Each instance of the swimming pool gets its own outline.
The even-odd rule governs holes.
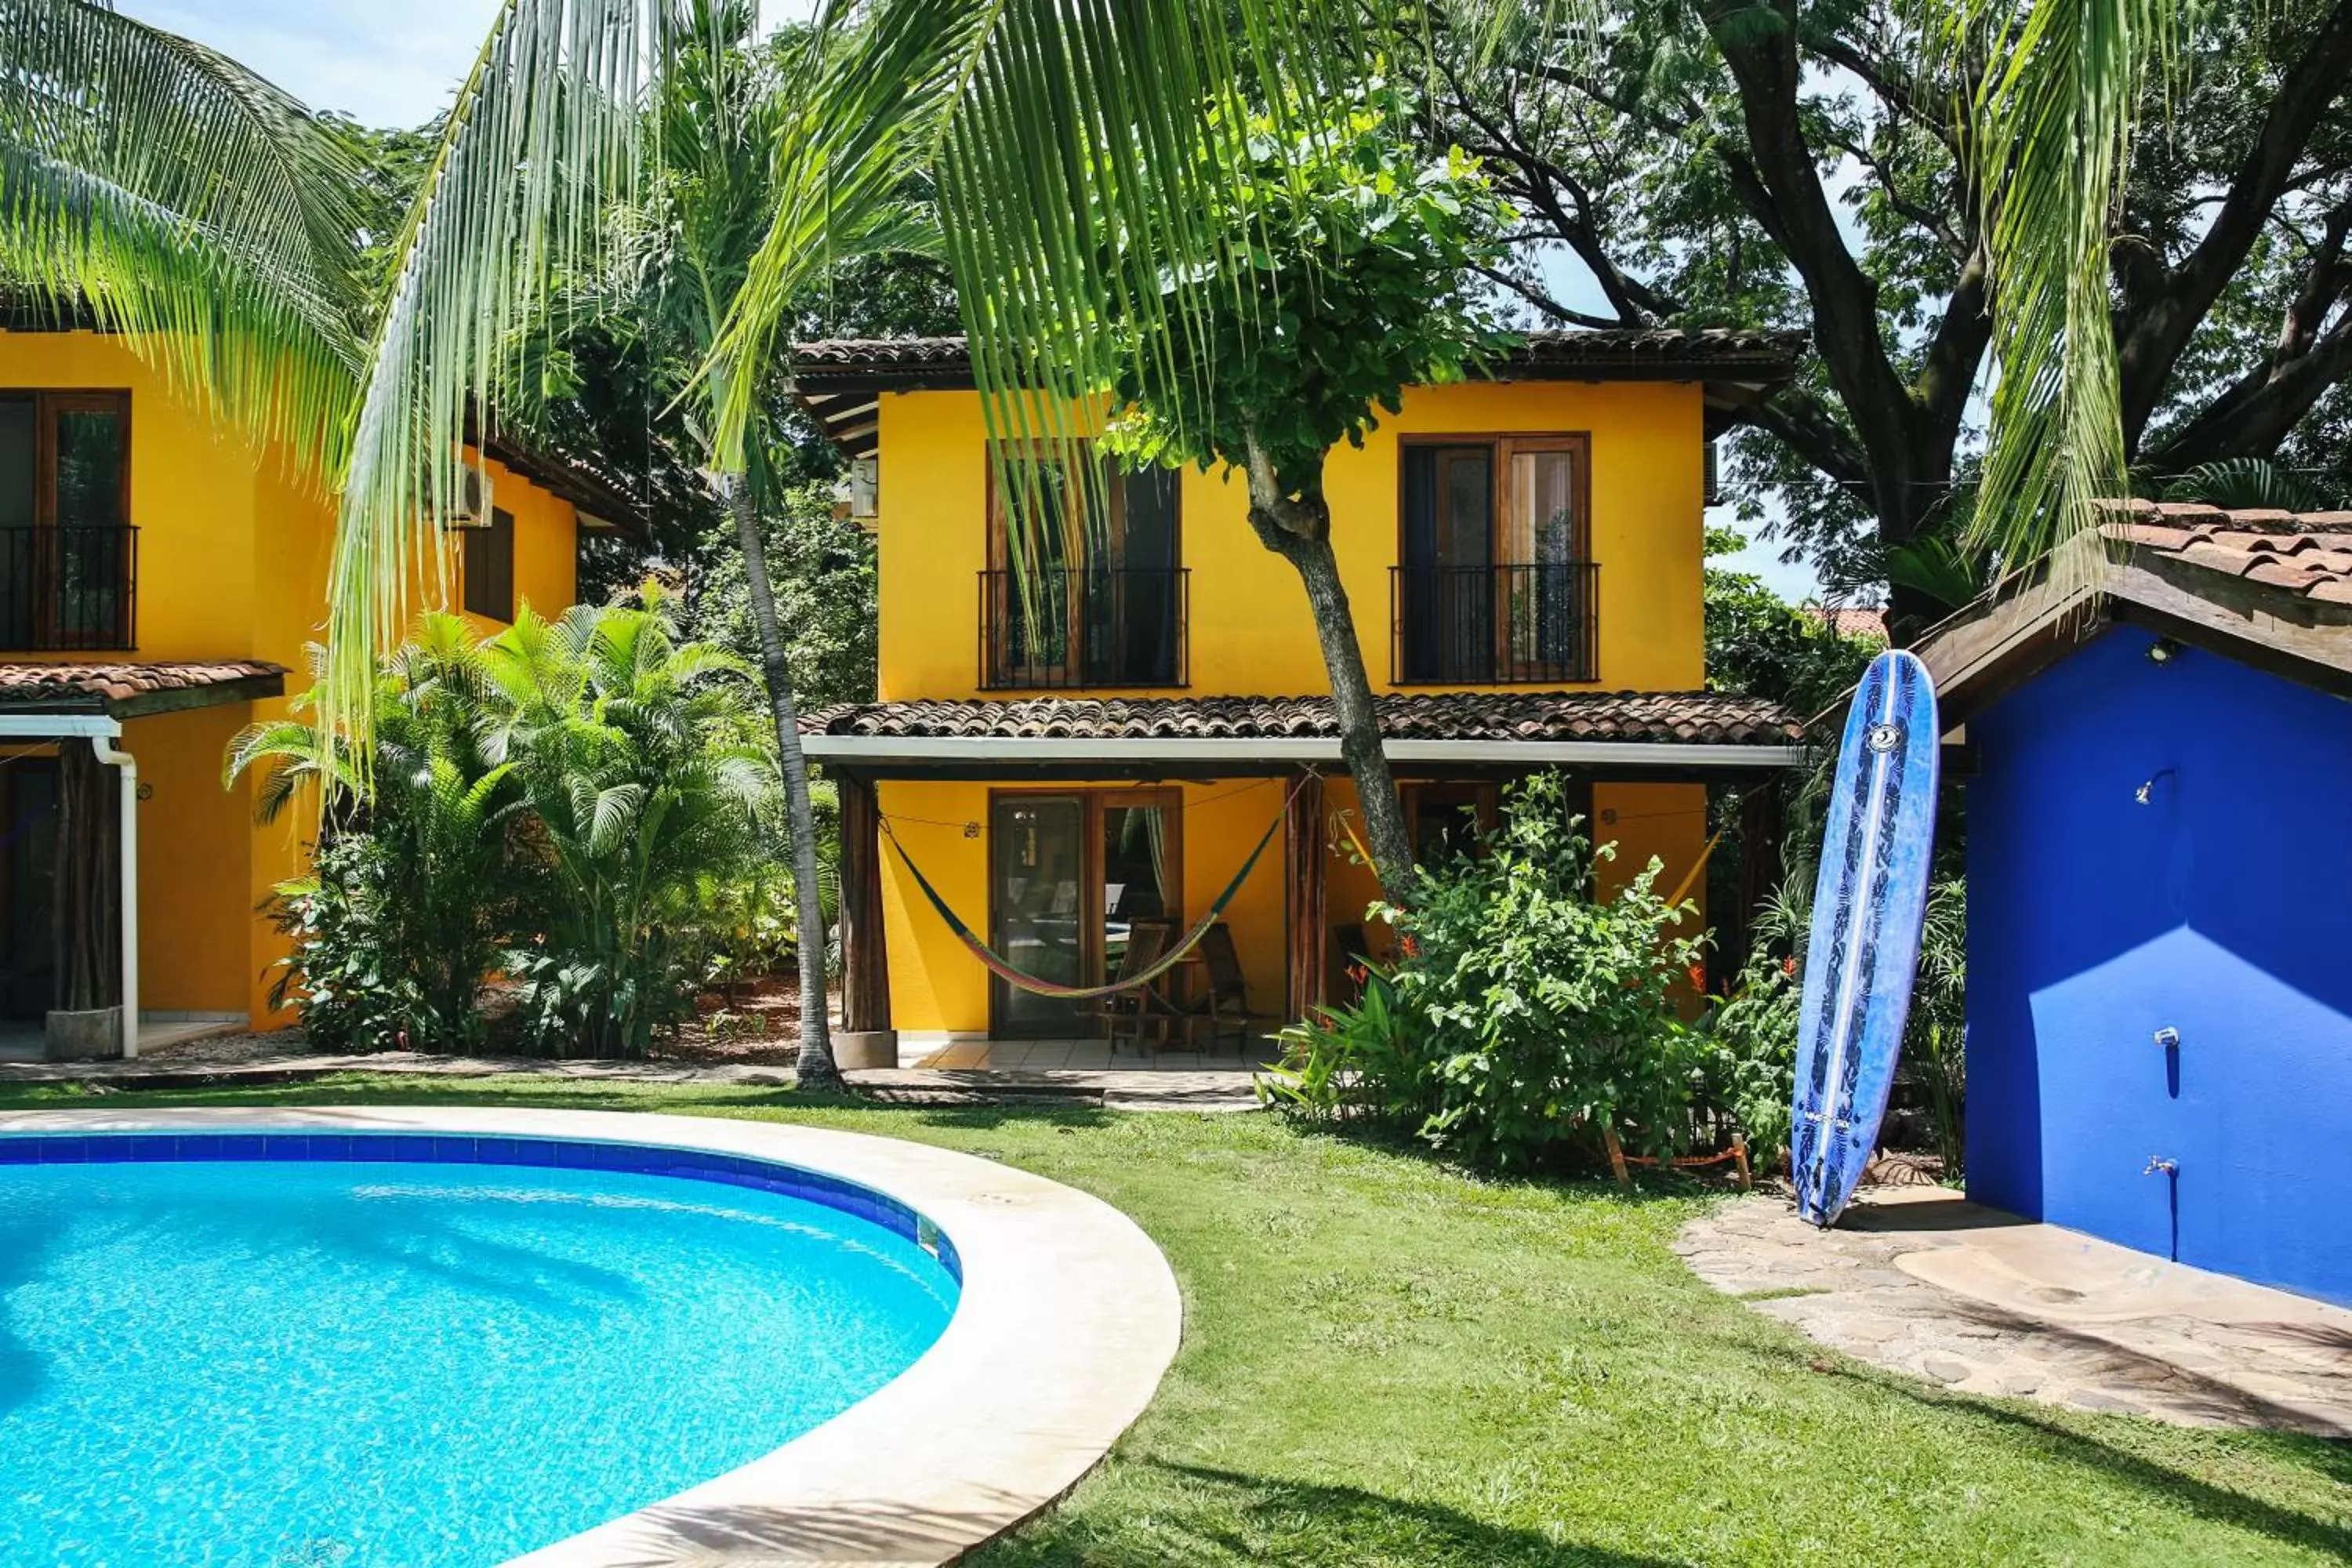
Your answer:
[[[841,1178],[735,1154],[568,1139],[286,1131],[0,1137],[0,1563],[160,1568],[487,1568],[644,1508],[776,1450],[887,1384],[938,1342],[956,1311],[960,1262],[951,1245],[907,1205]]]

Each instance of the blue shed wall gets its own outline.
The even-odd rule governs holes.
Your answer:
[[[2146,658],[2151,637],[2125,627],[2106,632],[1968,725],[1981,767],[1968,787],[1969,901],[1969,1191],[1974,1199],[2202,1267],[2352,1303],[2352,1167],[2344,1146],[2352,1121],[2352,705],[2210,653],[2186,649],[2162,666]],[[2174,1161],[2177,1174],[2144,1173],[2152,1157]],[[2177,1050],[2154,1043],[2164,1027],[2179,1031]]]

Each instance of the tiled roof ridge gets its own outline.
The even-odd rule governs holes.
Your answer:
[[[2352,606],[2352,511],[2296,512],[2274,509],[2226,509],[2196,502],[2153,501],[2137,499],[2100,503],[2107,518],[2102,528],[2107,538],[2157,561],[2178,563],[2226,577],[2261,584],[2307,602]]]
[[[1803,330],[1714,327],[1689,329],[1657,328],[1541,329],[1519,332],[1525,345],[1517,353],[1537,357],[1569,357],[1589,352],[1626,353],[1669,353],[1676,350],[1793,355],[1811,340]],[[795,344],[793,352],[801,361],[832,366],[878,364],[954,364],[967,358],[967,339],[961,335],[816,339]]]
[[[1040,695],[913,700],[835,706],[805,717],[802,726],[809,733],[909,738],[1080,739],[1325,739],[1337,734],[1330,699],[1324,694],[1160,697]],[[1393,739],[1656,741],[1694,743],[1785,743],[1801,732],[1794,715],[1766,698],[1706,691],[1603,691],[1538,692],[1486,690],[1391,693],[1377,698],[1383,733]]]

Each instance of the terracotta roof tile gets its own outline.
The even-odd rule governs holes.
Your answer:
[[[284,666],[257,660],[131,662],[127,663],[58,662],[55,663],[0,662],[0,707],[84,701],[120,702],[164,692],[195,689],[283,677],[288,671]]]
[[[2297,513],[2273,509],[2226,510],[2200,503],[2134,500],[2106,503],[2108,537],[2155,560],[2177,562],[2227,576],[2261,584],[2294,597],[2336,605],[2352,604],[2352,511]]]
[[[1771,330],[1703,329],[1544,330],[1522,333],[1523,343],[1504,355],[1503,365],[1522,370],[1585,367],[1659,372],[1732,366],[1788,372],[1809,340],[1803,332]],[[820,383],[833,377],[969,379],[971,365],[961,336],[896,338],[818,340],[795,344],[793,352],[803,382]]]
[[[900,738],[1020,739],[1329,739],[1336,734],[1329,698],[1304,696],[1151,699],[1048,698],[886,702],[836,707],[803,719],[803,731],[814,734]],[[1787,710],[1763,699],[1706,692],[1634,693],[1492,691],[1390,695],[1378,699],[1383,733],[1391,740],[1581,741],[1705,744],[1788,744],[1799,737],[1801,727]]]
[[[1861,605],[1828,606],[1808,605],[1801,607],[1803,614],[1843,635],[1873,638],[1884,642],[1889,637],[1884,607]]]

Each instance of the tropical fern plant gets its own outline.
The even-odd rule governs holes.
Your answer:
[[[681,1016],[694,994],[697,919],[709,877],[751,874],[772,838],[777,788],[772,761],[751,738],[757,674],[734,657],[709,645],[677,643],[657,612],[583,606],[551,624],[526,611],[481,654],[501,701],[493,745],[517,770],[530,813],[532,845],[548,872],[534,910],[533,940],[517,945],[506,963],[521,986],[520,1017],[527,1039],[551,1053],[643,1057],[656,1028]]]
[[[492,688],[475,637],[456,616],[430,615],[420,622],[416,637],[383,661],[376,690],[377,728],[373,768],[362,772],[347,734],[319,721],[316,693],[296,700],[289,716],[248,726],[230,746],[224,782],[253,775],[257,816],[274,822],[293,807],[313,812],[320,837],[311,872],[276,889],[276,920],[296,947],[275,990],[278,1005],[299,1001],[315,1043],[329,1047],[473,1049],[488,1037],[478,994],[520,907],[530,854],[519,834],[526,804],[515,766],[499,755],[500,739],[483,705]]]

